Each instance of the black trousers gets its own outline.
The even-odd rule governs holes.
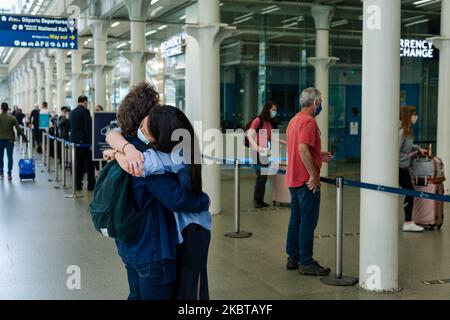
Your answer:
[[[175,287],[173,296],[177,300],[209,300],[209,290],[207,272],[207,265],[208,253],[211,236],[210,231],[197,224],[190,224],[182,232],[184,242],[177,247],[177,274]]]
[[[87,173],[88,183],[88,190],[93,190],[96,182],[95,177],[95,173],[94,164],[92,160],[92,151],[87,148],[76,148],[75,155],[76,160],[75,177],[75,184],[77,189],[81,189],[83,184],[83,177],[84,173]]]
[[[404,169],[400,168],[399,175],[399,182],[400,186],[404,189],[410,190],[414,190],[414,186],[413,186],[410,174],[408,169]],[[405,199],[404,204],[405,222],[409,222],[412,221],[412,214],[414,203],[414,197],[408,196]]]
[[[265,195],[266,185],[268,177],[269,176],[261,174],[261,169],[256,169],[256,180],[254,190],[254,195],[253,199],[256,201],[264,201]],[[258,167],[268,167],[267,161],[269,161],[266,159],[262,159],[265,161],[261,161],[259,154],[257,156],[257,163]]]

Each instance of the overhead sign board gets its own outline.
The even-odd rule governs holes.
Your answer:
[[[78,33],[76,27],[76,20],[74,19],[31,16],[5,15],[0,13],[0,47],[7,47],[42,48],[69,49],[78,49]]]
[[[432,43],[426,40],[402,39],[401,38],[400,45],[401,53],[401,57],[406,57],[421,58],[430,59],[434,58],[434,48]]]
[[[186,40],[186,33],[184,32],[179,35],[173,37],[168,40],[161,43],[160,49],[162,58],[168,58],[184,54],[185,50]]]

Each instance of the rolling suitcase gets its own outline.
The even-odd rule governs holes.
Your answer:
[[[278,205],[281,206],[290,206],[291,200],[290,192],[288,187],[286,186],[285,179],[285,175],[283,174],[276,174],[273,178],[273,187],[272,194],[273,204],[274,206]],[[279,169],[286,171],[287,167],[286,163],[282,163],[279,165]]]
[[[443,202],[419,198],[414,198],[414,203],[412,219],[416,224],[421,226],[428,230],[433,230],[436,226],[439,231],[443,225],[444,213],[444,206]],[[419,192],[433,193],[436,194],[444,194],[444,187],[442,183],[440,184],[429,184],[426,186],[421,186],[415,185],[415,190]]]
[[[20,160],[19,161],[19,177],[21,181],[24,180],[29,179],[34,181],[36,176],[35,171],[35,163],[34,159],[22,159]]]

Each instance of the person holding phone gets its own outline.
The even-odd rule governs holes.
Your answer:
[[[322,110],[322,101],[321,92],[314,88],[306,88],[300,96],[301,110],[290,122],[287,129],[287,142],[288,164],[286,179],[286,183],[289,188],[291,196],[291,214],[288,229],[286,250],[288,255],[287,270],[298,270],[301,275],[326,276],[331,272],[330,268],[324,267],[313,259],[313,252],[314,232],[318,222],[320,203],[320,170],[323,162],[330,162],[334,157],[328,152],[322,152],[320,132],[318,125],[315,119]]]
[[[414,188],[410,174],[411,166],[411,160],[419,155],[424,156],[428,154],[427,151],[414,144],[414,139],[413,126],[418,122],[418,116],[416,112],[416,108],[412,106],[403,106],[400,113],[401,123],[399,134],[400,167],[399,172],[399,183],[402,188],[409,190],[414,190]],[[420,232],[425,231],[423,227],[416,225],[412,218],[412,213],[414,205],[414,197],[410,196],[405,197],[404,206],[405,221],[403,225],[403,232]]]

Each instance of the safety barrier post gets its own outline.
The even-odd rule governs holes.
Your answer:
[[[344,178],[339,176],[336,180],[336,271],[334,276],[330,275],[326,277],[319,279],[322,283],[333,286],[352,286],[359,282],[357,278],[343,276],[343,213],[343,200]]]
[[[61,170],[62,184],[62,188],[65,189],[66,187],[66,170],[65,166],[66,158],[66,141],[64,140],[62,140],[61,145]]]
[[[47,157],[46,155],[47,161],[47,172],[50,173],[50,162],[51,164],[50,157],[50,136],[51,135],[47,134],[47,144],[46,148],[47,147],[46,151]]]
[[[58,142],[56,136],[54,138],[54,162],[55,174],[55,178],[54,182],[59,182],[59,178],[58,163]]]
[[[239,159],[235,159],[235,193],[234,197],[235,203],[234,207],[235,209],[235,216],[234,214],[235,222],[235,230],[236,231],[225,234],[226,237],[235,238],[247,238],[252,236],[252,233],[245,231],[241,231],[240,228],[240,163]]]
[[[46,166],[46,150],[48,143],[48,137],[46,132],[44,132],[42,138],[42,165],[45,166]]]
[[[75,143],[71,143],[70,145],[72,150],[71,149],[72,161],[72,194],[67,194],[66,193],[65,198],[79,198],[83,197],[83,195],[77,194],[76,189],[75,181],[76,177],[76,171],[75,173],[76,168],[76,164],[75,151],[76,146]]]

